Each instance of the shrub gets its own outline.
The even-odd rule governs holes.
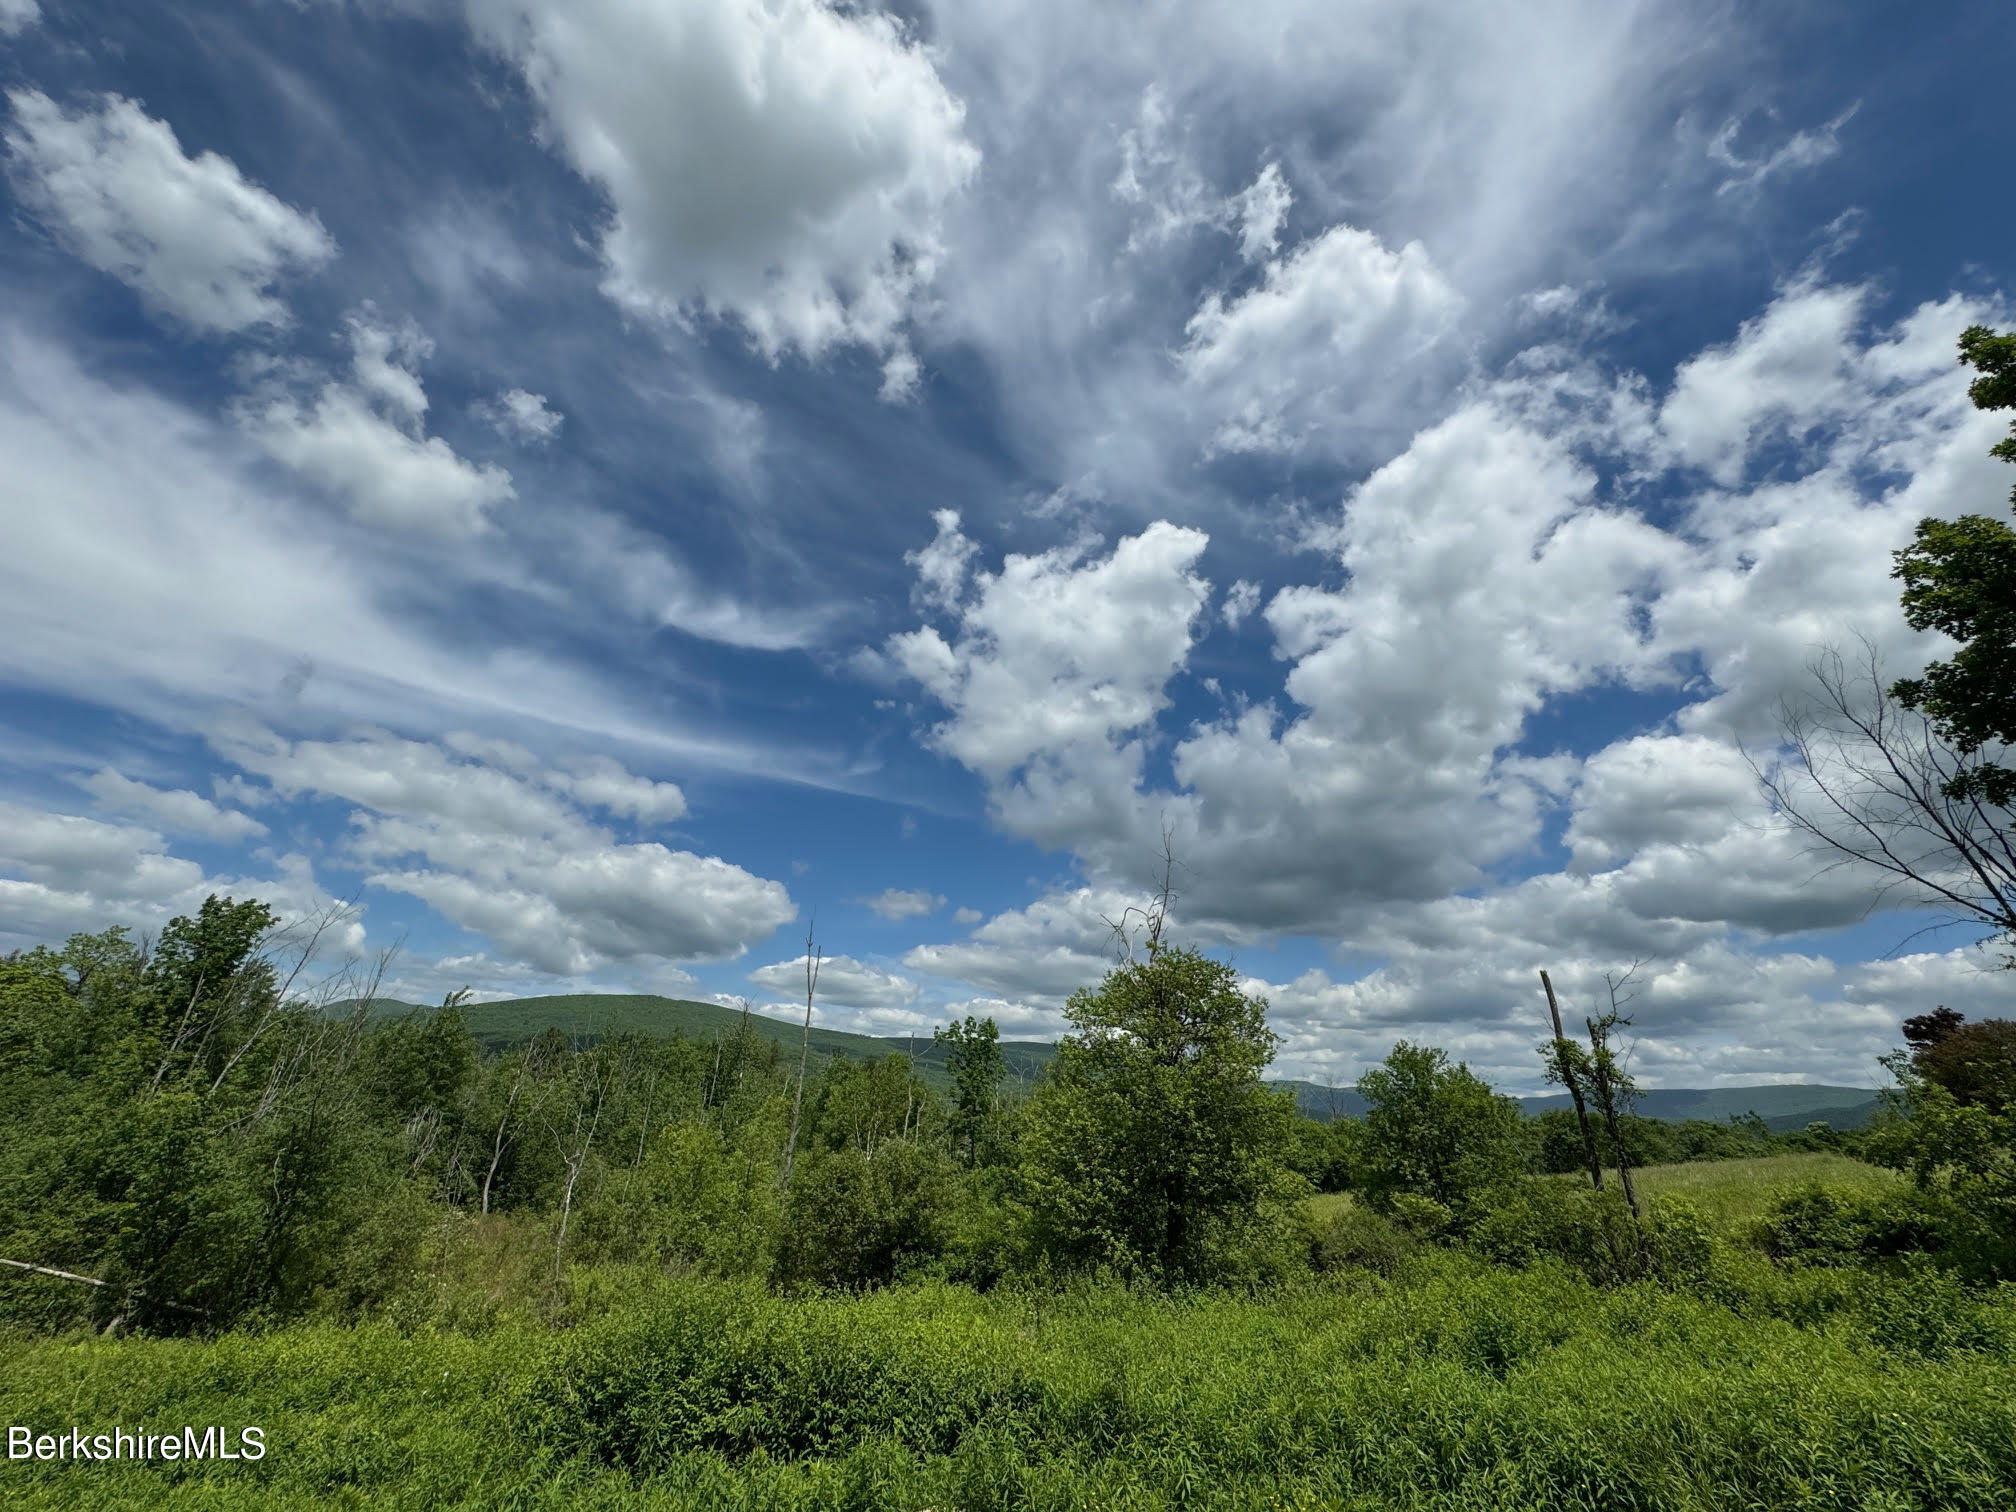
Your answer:
[[[876,1147],[872,1155],[856,1148],[814,1153],[802,1160],[785,1204],[776,1275],[781,1282],[854,1288],[881,1285],[918,1272],[943,1253],[950,1235],[957,1175],[944,1151],[912,1140],[892,1139]]]
[[[1664,1199],[1649,1207],[1644,1222],[1635,1224],[1620,1193],[1613,1189],[1599,1193],[1587,1185],[1557,1180],[1529,1180],[1503,1190],[1467,1235],[1468,1246],[1486,1259],[1523,1268],[1547,1259],[1560,1262],[1596,1284],[1613,1285],[1653,1277],[1678,1285],[1697,1285],[1708,1277],[1715,1263],[1715,1242],[1710,1224],[1700,1209],[1680,1198]]]
[[[1353,1202],[1311,1236],[1310,1258],[1312,1266],[1321,1273],[1357,1268],[1391,1276],[1419,1246],[1414,1236],[1385,1216]]]

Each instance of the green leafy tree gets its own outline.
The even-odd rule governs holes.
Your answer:
[[[1291,1095],[1266,1088],[1260,1075],[1272,1059],[1277,1037],[1265,1026],[1265,1000],[1242,993],[1234,968],[1190,950],[1157,945],[1146,959],[1113,970],[1097,990],[1081,990],[1068,1001],[1067,1014],[1076,1031],[1062,1042],[1052,1071],[1029,1105],[1024,1134],[1024,1188],[1039,1245],[1068,1264],[1103,1266],[1168,1282],[1194,1282],[1232,1275],[1269,1252],[1292,1196],[1308,1188],[1288,1167],[1295,1118]]]
[[[1401,1041],[1381,1065],[1364,1073],[1356,1087],[1368,1104],[1359,1152],[1360,1184],[1375,1206],[1391,1210],[1405,1194],[1430,1200],[1461,1220],[1474,1210],[1485,1194],[1516,1179],[1525,1162],[1518,1104],[1494,1091],[1463,1064],[1451,1065],[1444,1050]]]
[[[977,1020],[971,1014],[962,1021],[934,1031],[934,1041],[945,1049],[947,1065],[953,1084],[954,1105],[949,1129],[955,1149],[963,1150],[968,1167],[981,1165],[994,1146],[998,1091],[1006,1071],[997,1026],[992,1018]]]
[[[1912,1056],[1912,1065],[1919,1076],[1945,1089],[1961,1106],[1977,1106],[1999,1113],[2016,1108],[2016,1020],[1991,1019],[1961,1024]]]
[[[1941,737],[1966,756],[2016,742],[2016,529],[1984,515],[1966,515],[1954,520],[1922,519],[1911,545],[1895,554],[1894,575],[1905,583],[1902,602],[1907,621],[1917,630],[1938,630],[1961,644],[1951,658],[1929,663],[1922,677],[1897,681],[1890,691],[1901,704],[1928,717]],[[1959,360],[1981,374],[1970,386],[1970,397],[1980,410],[2016,410],[2016,336],[1974,325],[1959,338]],[[1943,790],[1951,798],[1977,797],[2002,808],[2016,800],[2016,770],[1993,759],[1968,765],[1947,778]],[[1991,451],[1994,456],[2016,462],[2016,425]]]

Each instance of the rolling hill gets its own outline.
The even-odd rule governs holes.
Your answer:
[[[715,1003],[640,994],[581,994],[544,996],[466,1005],[463,1010],[473,1034],[488,1051],[516,1046],[551,1027],[585,1041],[623,1032],[706,1041],[742,1032],[744,1013]],[[1749,1087],[1648,1089],[1640,1093],[1635,1111],[1644,1116],[1673,1120],[1702,1119],[1718,1122],[1755,1112],[1774,1130],[1796,1130],[1817,1119],[1844,1130],[1866,1124],[1878,1105],[1875,1089],[1811,1084],[1769,1084]],[[812,1054],[822,1060],[838,1054],[862,1060],[899,1052],[912,1055],[924,1080],[941,1089],[949,1085],[943,1049],[928,1038],[911,1039],[871,1036],[815,1026],[809,1035]],[[1321,1120],[1362,1115],[1366,1104],[1353,1088],[1285,1079],[1272,1084],[1293,1091],[1299,1110]],[[1055,1046],[1045,1041],[1001,1041],[1011,1082],[1033,1083],[1055,1057]],[[788,1051],[797,1049],[803,1022],[753,1011],[747,1015],[747,1030],[775,1040]],[[422,1005],[378,998],[368,1010],[374,1020],[432,1011]],[[1527,1116],[1570,1105],[1566,1093],[1518,1099]],[[338,1003],[330,1011],[348,1012],[355,1003]]]
[[[710,1042],[743,1031],[743,1011],[714,1003],[649,995],[579,994],[545,996],[466,1005],[462,1009],[474,1037],[489,1051],[498,1051],[527,1041],[550,1027],[575,1038],[591,1040],[622,1033]],[[810,1031],[810,1051],[821,1060],[839,1054],[862,1060],[894,1053],[912,1054],[924,1079],[935,1085],[948,1085],[943,1049],[926,1036],[915,1040],[876,1037],[815,1026]],[[1045,1041],[1001,1041],[1010,1080],[1033,1081],[1055,1056],[1054,1046]],[[802,1020],[782,1019],[752,1010],[747,1016],[748,1031],[774,1040],[787,1050],[796,1051],[803,1031]],[[432,1009],[390,998],[373,1001],[368,1015],[376,1021]],[[349,1012],[354,1002],[332,1004],[331,1012]]]

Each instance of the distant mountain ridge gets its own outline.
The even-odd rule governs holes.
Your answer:
[[[744,1012],[715,1003],[643,994],[578,994],[542,996],[463,1005],[471,1033],[492,1052],[525,1042],[550,1027],[587,1040],[625,1032],[708,1041],[742,1032]],[[1676,1121],[1698,1119],[1720,1122],[1754,1113],[1775,1130],[1797,1129],[1818,1120],[1843,1130],[1865,1125],[1879,1104],[1877,1089],[1813,1084],[1768,1084],[1705,1089],[1665,1088],[1641,1090],[1634,1111],[1644,1116]],[[811,1051],[822,1061],[836,1054],[862,1059],[897,1053],[910,1053],[926,1081],[942,1088],[949,1084],[943,1049],[930,1038],[877,1037],[815,1026],[810,1033]],[[1292,1091],[1301,1112],[1320,1119],[1362,1116],[1366,1104],[1353,1088],[1324,1086],[1304,1080],[1282,1079],[1271,1084]],[[1032,1083],[1056,1056],[1054,1043],[1003,1039],[1001,1046],[1011,1079]],[[802,1032],[802,1020],[781,1019],[753,1009],[747,1014],[747,1029],[795,1051]],[[432,1011],[428,1006],[377,998],[369,1009],[374,1020]],[[1528,1116],[1571,1105],[1565,1093],[1516,1099]],[[331,1012],[349,1011],[355,1002],[331,1004]]]

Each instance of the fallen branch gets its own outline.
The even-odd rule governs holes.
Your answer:
[[[116,1289],[111,1282],[50,1267],[0,1257],[0,1265],[104,1289]],[[204,1318],[211,1316],[208,1310],[179,1303],[151,1298],[144,1291],[134,1290],[127,1294],[133,1299],[149,1301],[153,1305]]]

